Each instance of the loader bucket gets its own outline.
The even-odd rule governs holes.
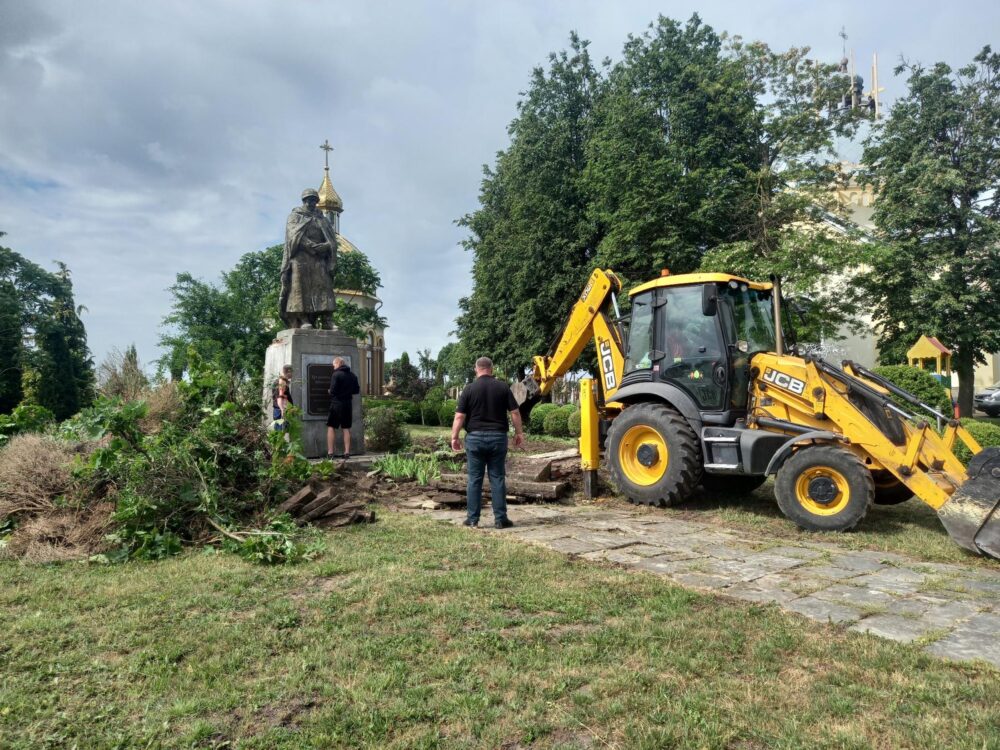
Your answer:
[[[967,469],[968,479],[937,512],[952,539],[961,546],[973,552],[1000,559],[1000,447],[987,447],[972,458]]]
[[[533,377],[529,376],[523,380],[515,383],[510,387],[513,394],[523,421],[527,423],[532,409],[542,398],[541,389]]]

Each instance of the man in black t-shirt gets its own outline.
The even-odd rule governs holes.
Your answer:
[[[488,357],[480,357],[475,364],[477,379],[460,393],[452,430],[451,443],[454,450],[461,450],[460,431],[465,424],[468,481],[467,488],[467,518],[464,525],[472,527],[478,526],[481,511],[484,470],[489,474],[492,506],[496,528],[501,529],[514,526],[507,516],[505,470],[505,463],[508,447],[508,412],[514,425],[515,433],[514,446],[519,447],[523,442],[523,428],[517,404],[509,386],[493,377],[493,363]]]
[[[332,363],[334,369],[329,390],[331,396],[327,435],[328,459],[339,457],[334,454],[335,438],[335,429],[342,429],[344,437],[344,449],[343,458],[350,458],[352,415],[353,411],[352,402],[352,397],[360,392],[358,378],[353,374],[343,358],[338,356],[333,359]]]

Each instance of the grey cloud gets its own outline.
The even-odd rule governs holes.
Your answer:
[[[839,26],[846,25],[864,72],[874,48],[882,52],[884,86],[897,86],[888,71],[900,51],[921,59],[969,60],[1000,19],[994,4],[984,2],[957,9],[923,1],[904,12],[859,0],[821,6],[788,0],[766,3],[682,2],[541,2],[531,0],[346,3],[264,0],[258,2],[164,3],[0,0],[0,229],[10,232],[4,242],[44,265],[57,258],[70,264],[96,358],[136,341],[144,361],[155,359],[159,322],[169,309],[168,287],[181,270],[212,281],[244,253],[280,242],[286,215],[305,185],[318,186],[323,171],[319,143],[328,137],[335,146],[331,175],[346,204],[342,231],[369,256],[382,273],[389,356],[446,343],[460,297],[469,292],[471,259],[459,245],[465,234],[453,221],[475,207],[483,164],[507,143],[506,127],[534,66],[545,63],[549,51],[564,48],[571,28],[593,41],[594,58],[617,57],[628,33],[641,33],[659,11],[684,19],[695,9],[713,26],[776,45],[813,44],[819,56],[840,56]]]

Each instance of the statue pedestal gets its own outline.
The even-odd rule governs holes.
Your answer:
[[[359,353],[356,340],[338,331],[307,329],[281,330],[267,350],[264,369],[264,398],[267,424],[271,425],[271,389],[285,364],[293,367],[291,393],[294,404],[302,410],[304,455],[311,458],[327,456],[326,437],[330,399],[328,391],[333,371],[332,360],[336,355],[342,357],[354,372],[359,362]],[[356,394],[352,399],[353,417],[351,432],[351,454],[361,454],[365,452],[361,396]],[[342,434],[338,429],[336,452],[343,452]]]

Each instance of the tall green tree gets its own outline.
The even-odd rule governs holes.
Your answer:
[[[906,94],[895,102],[887,119],[876,128],[865,144],[866,175],[878,193],[873,219],[884,242],[863,282],[879,332],[879,346],[884,359],[895,360],[922,334],[934,335],[952,347],[959,380],[959,404],[962,415],[972,416],[975,364],[1000,348],[1000,56],[987,46],[967,65],[956,71],[942,62],[931,67],[903,64],[895,72],[908,74]]]
[[[159,339],[166,352],[159,362],[160,368],[178,380],[187,368],[189,347],[202,358],[241,376],[257,376],[262,367],[267,347],[283,327],[278,315],[278,305],[283,245],[276,245],[261,251],[244,254],[233,269],[224,273],[220,284],[216,285],[195,278],[189,273],[180,273],[170,291],[173,297],[172,311],[164,318],[164,332]],[[334,287],[374,295],[381,284],[379,274],[360,252],[339,253]],[[362,336],[365,326],[387,324],[376,312],[339,299],[332,320],[347,335]]]
[[[459,334],[467,350],[490,356],[504,370],[511,373],[530,362],[531,356],[544,349],[553,331],[557,329],[567,312],[566,302],[576,296],[587,278],[599,237],[590,218],[583,176],[586,165],[586,148],[599,76],[588,51],[588,43],[575,35],[570,36],[570,49],[550,55],[548,69],[534,68],[527,91],[508,130],[512,145],[498,155],[495,168],[486,167],[480,193],[480,208],[458,221],[471,232],[464,246],[473,254],[473,293],[460,301]]]
[[[628,38],[621,61],[612,67],[595,108],[593,132],[587,147],[586,183],[591,199],[591,214],[602,233],[597,262],[613,268],[628,280],[644,281],[666,267],[677,273],[696,270],[706,249],[742,238],[746,220],[740,209],[746,202],[747,181],[741,177],[753,168],[756,152],[755,127],[756,100],[745,79],[745,70],[740,60],[726,54],[723,39],[695,15],[684,24],[662,16],[641,36]]]
[[[92,401],[94,380],[92,359],[87,345],[86,332],[75,303],[71,276],[66,264],[58,263],[56,273],[49,272],[9,248],[0,247],[0,295],[4,300],[5,318],[20,321],[20,348],[10,339],[5,346],[13,358],[5,362],[2,370],[21,373],[21,397],[47,407],[60,417],[68,416]]]
[[[761,280],[772,274],[782,275],[786,291],[811,302],[806,309],[810,340],[833,336],[842,325],[851,323],[858,312],[858,295],[852,286],[837,280],[863,261],[864,247],[844,220],[844,208],[836,202],[836,189],[852,177],[838,165],[837,140],[854,136],[862,119],[857,111],[840,106],[851,80],[834,65],[813,60],[807,47],[774,50],[762,42],[746,43],[737,36],[728,41],[727,53],[732,63],[742,69],[740,80],[754,106],[738,110],[741,156],[730,175],[738,187],[729,191],[735,224],[731,239],[711,249],[702,260],[702,270],[734,273]]]
[[[394,395],[405,398],[418,399],[423,398],[428,388],[428,383],[422,380],[418,368],[412,364],[408,353],[404,351],[398,359],[390,361],[385,367],[385,375],[394,385]]]
[[[22,371],[23,353],[21,308],[15,286],[10,280],[1,280],[0,285],[0,414],[10,413],[22,400]]]

